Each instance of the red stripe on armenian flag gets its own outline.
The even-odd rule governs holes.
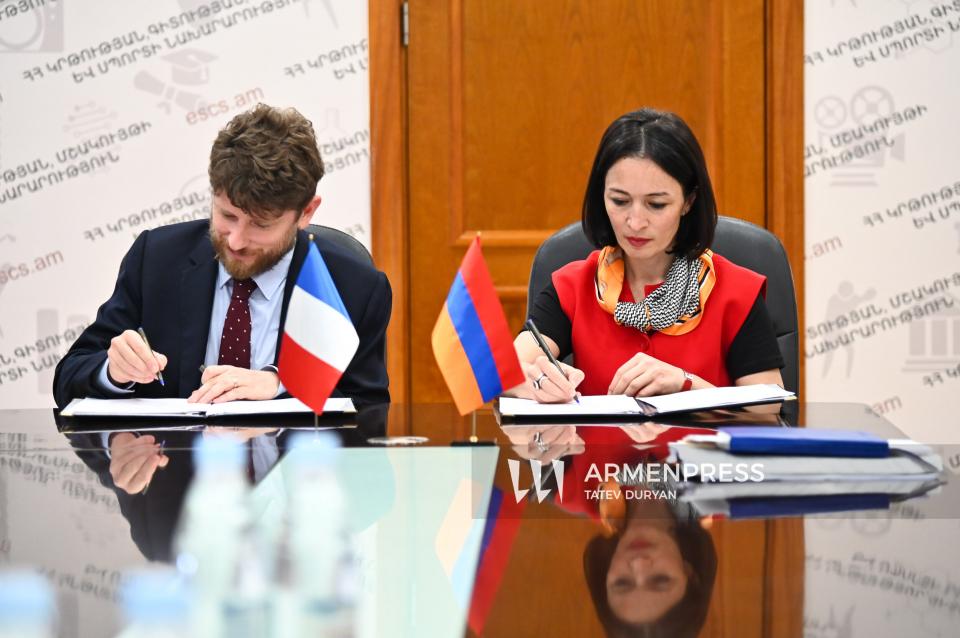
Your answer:
[[[480,240],[478,235],[471,244],[461,264],[460,273],[470,295],[479,318],[495,361],[502,388],[506,390],[522,383],[525,379],[513,345],[513,336],[510,331],[491,277],[480,248]]]
[[[512,494],[502,494],[501,506],[497,512],[488,514],[494,516],[493,529],[487,546],[482,548],[478,563],[477,571],[468,614],[468,627],[479,636],[483,635],[486,621],[494,604],[497,592],[507,569],[513,545],[523,517],[523,511],[527,504],[526,500],[516,503]]]
[[[451,320],[448,309],[445,303],[434,327],[431,338],[434,354],[441,372],[461,415],[465,415],[482,406],[484,402],[470,363]]]

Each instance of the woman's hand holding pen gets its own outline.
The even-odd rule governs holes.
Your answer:
[[[577,387],[583,380],[585,375],[581,370],[559,362],[560,369],[545,356],[539,356],[531,363],[521,363],[527,380],[522,387],[517,389],[516,396],[533,399],[541,403],[566,403],[575,400],[578,396]]]
[[[582,371],[557,361],[556,356],[557,346],[552,340],[540,334],[532,320],[528,320],[525,325],[527,329],[519,334],[514,342],[526,380],[523,384],[509,389],[507,394],[515,397],[535,400],[541,403],[564,403],[577,400],[579,395],[576,389],[586,376]]]
[[[167,366],[167,357],[162,354],[153,351],[136,330],[127,330],[110,340],[110,346],[107,352],[108,356],[108,374],[111,380],[118,386],[123,386],[132,382],[146,384],[156,382],[160,373]]]
[[[205,366],[201,379],[202,385],[189,396],[187,401],[191,403],[218,403],[236,400],[263,400],[272,399],[276,396],[279,386],[279,378],[274,372],[248,369],[224,365]]]
[[[570,455],[582,454],[585,450],[584,442],[577,432],[576,426],[570,425],[557,425],[553,426],[513,426],[506,432],[513,446],[514,451],[522,458],[529,460],[538,460],[545,464]]]

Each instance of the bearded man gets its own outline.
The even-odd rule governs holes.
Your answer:
[[[100,308],[95,322],[84,331],[56,367],[53,396],[60,407],[79,397],[178,397],[197,402],[270,399],[285,395],[276,367],[287,306],[310,241],[305,230],[321,201],[315,190],[324,170],[311,123],[294,109],[279,109],[262,104],[231,119],[213,143],[209,166],[212,200],[210,219],[179,223],[141,232],[124,258],[113,294]],[[389,401],[385,356],[385,335],[392,304],[391,288],[384,274],[336,244],[313,237],[359,336],[359,347],[333,394],[364,403]]]

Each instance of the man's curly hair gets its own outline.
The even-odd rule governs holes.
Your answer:
[[[280,109],[260,103],[254,108],[236,116],[219,132],[212,147],[208,172],[214,195],[225,194],[234,206],[256,217],[274,217],[287,210],[302,211],[315,195],[317,184],[325,172],[311,122],[293,108]]]

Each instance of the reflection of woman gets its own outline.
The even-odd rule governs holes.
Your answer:
[[[528,380],[512,393],[544,402],[569,401],[578,389],[585,394],[621,394],[647,396],[715,385],[782,384],[779,369],[783,364],[763,298],[765,277],[732,263],[710,251],[717,219],[714,195],[700,146],[687,125],[673,113],[644,109],[624,115],[612,123],[603,136],[588,181],[582,212],[583,232],[599,250],[556,271],[547,287],[536,298],[531,315],[558,359],[574,354],[576,369],[565,365],[566,378],[544,357],[530,334],[523,331],[514,342]]]
[[[629,500],[612,503],[601,509],[609,533],[593,538],[584,551],[584,568],[587,584],[599,618],[608,636],[695,637],[705,622],[718,562],[712,540],[693,515],[675,512],[666,500]]]

